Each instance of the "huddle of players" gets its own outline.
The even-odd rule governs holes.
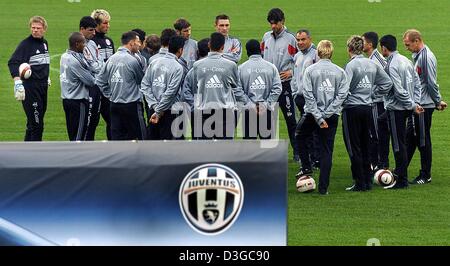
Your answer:
[[[114,55],[113,41],[104,35],[108,29],[101,29],[103,24],[109,25],[110,15],[104,10],[97,10],[89,17],[83,17],[80,22],[80,32],[72,33],[69,39],[69,49],[61,58],[61,84],[63,103],[65,107],[69,136],[70,140],[92,140],[94,135],[84,132],[95,132],[95,128],[98,123],[98,111],[108,106],[109,116],[104,116],[112,140],[147,139],[175,139],[184,137],[186,118],[190,116],[193,139],[227,138],[233,138],[237,122],[238,110],[243,110],[244,138],[271,138],[273,134],[272,126],[275,115],[274,109],[282,91],[282,82],[277,67],[262,58],[260,42],[251,39],[246,46],[249,60],[238,67],[238,63],[241,57],[242,49],[239,39],[229,36],[230,21],[227,15],[216,16],[216,31],[207,39],[196,42],[190,38],[191,25],[184,19],[178,19],[174,25],[175,30],[164,29],[159,40],[161,47],[150,49],[153,53],[149,52],[147,39],[159,37],[153,35],[145,40],[145,33],[138,29],[123,34],[121,39],[122,45]],[[288,62],[294,54],[291,50],[287,58],[277,58],[273,60],[282,66],[292,67],[293,63]],[[286,111],[293,120],[292,140],[295,127],[295,109]],[[143,112],[146,108],[148,126],[146,130]],[[288,106],[293,102],[286,97]],[[178,110],[185,115],[174,114]],[[142,46],[143,41],[147,44]]]
[[[418,146],[421,158],[421,173],[410,183],[415,184],[423,184],[431,182],[431,173],[432,151],[430,133],[432,115],[434,110],[444,110],[448,105],[441,98],[436,80],[436,58],[429,48],[423,42],[421,34],[416,30],[407,30],[402,38],[407,49],[413,53],[413,63],[397,51],[397,39],[391,35],[385,35],[380,40],[381,54],[377,51],[378,35],[372,31],[359,36],[352,36],[347,42],[347,49],[350,60],[343,69],[330,62],[333,51],[332,43],[325,40],[318,43],[317,50],[318,62],[309,61],[309,66],[297,72],[302,85],[298,86],[302,91],[305,103],[303,116],[297,126],[296,136],[299,144],[302,167],[297,177],[312,174],[308,142],[315,130],[318,136],[318,147],[311,146],[320,151],[320,172],[318,189],[320,194],[327,195],[334,139],[338,122],[338,114],[342,113],[343,131],[344,140],[351,162],[351,168],[354,184],[347,191],[367,191],[371,189],[373,172],[379,169],[388,169],[389,135],[391,136],[395,162],[394,176],[396,181],[385,189],[400,189],[408,187],[407,169]],[[364,51],[370,58],[363,56]]]
[[[334,142],[339,116],[342,111],[344,139],[351,160],[354,185],[347,190],[364,191],[371,189],[372,168],[388,168],[389,139],[391,135],[396,166],[394,174],[397,181],[391,188],[407,188],[407,168],[416,148],[420,149],[422,169],[413,183],[422,184],[431,182],[431,147],[430,132],[433,109],[444,110],[447,105],[441,100],[436,79],[436,59],[416,30],[406,31],[403,41],[408,49],[413,52],[414,65],[397,51],[397,42],[393,35],[385,35],[380,40],[382,55],[377,51],[378,36],[372,32],[350,38],[347,44],[350,61],[344,70],[332,63],[333,44],[323,39],[315,48],[308,30],[299,30],[295,36],[287,31],[283,12],[278,7],[269,11],[267,19],[273,29],[264,35],[262,43],[251,39],[246,45],[249,60],[238,67],[242,52],[239,40],[228,35],[230,25],[228,15],[216,16],[216,31],[207,39],[196,42],[190,38],[190,24],[184,19],[177,20],[174,26],[176,30],[164,29],[161,35],[159,52],[158,37],[153,35],[144,40],[145,33],[138,29],[122,34],[122,46],[115,54],[113,41],[105,35],[109,28],[110,15],[104,10],[95,10],[90,17],[83,17],[80,23],[80,32],[71,34],[69,41],[70,48],[61,58],[61,90],[70,140],[93,140],[100,113],[106,121],[108,139],[116,140],[139,139],[171,139],[183,137],[176,131],[183,127],[183,122],[173,126],[178,116],[170,111],[189,109],[194,138],[233,138],[236,125],[238,104],[244,105],[244,138],[271,138],[275,104],[279,104],[285,118],[294,155],[300,157],[302,167],[298,176],[312,173],[313,163],[320,168],[319,193],[327,194]],[[141,98],[145,99],[149,126],[145,125]],[[297,125],[293,102],[299,107],[302,116]],[[14,64],[9,64],[13,78],[18,76],[13,70]],[[257,121],[256,133],[249,125]],[[362,56],[362,51],[368,53],[370,60]],[[16,97],[21,87],[15,84]],[[270,132],[262,132],[259,128],[268,128]]]
[[[190,24],[184,19],[178,19],[174,25],[176,30],[168,29],[163,30],[159,39],[161,46],[150,50],[141,46],[146,34],[137,29],[124,33],[121,39],[122,45],[115,54],[112,40],[103,35],[108,31],[99,29],[101,25],[109,23],[110,15],[104,10],[95,10],[91,17],[83,17],[80,22],[80,32],[72,33],[69,38],[69,49],[61,58],[61,72],[60,77],[63,103],[66,114],[67,128],[70,140],[92,140],[94,135],[85,134],[90,131],[94,132],[99,118],[92,118],[105,106],[109,106],[109,116],[104,116],[112,140],[149,139],[168,139],[183,138],[183,124],[187,119],[181,121],[179,128],[173,128],[174,120],[181,116],[173,113],[178,105],[181,111],[187,111],[191,117],[193,138],[232,138],[236,127],[238,102],[245,106],[247,121],[254,117],[248,114],[253,110],[259,113],[270,113],[281,91],[281,84],[277,69],[271,64],[263,60],[260,54],[260,43],[254,40],[248,43],[247,48],[251,60],[238,69],[237,63],[240,59],[242,50],[239,40],[228,35],[230,25],[228,15],[217,15],[216,22],[217,32],[211,34],[211,38],[202,40],[198,43],[190,38]],[[147,129],[144,119],[142,100],[144,100],[149,124]],[[250,130],[247,125],[245,138],[257,138],[259,131],[250,136]],[[214,116],[211,127],[202,126]],[[258,80],[258,86],[251,86],[254,80]],[[270,138],[270,133],[260,137]],[[241,82],[248,84],[244,89]],[[157,36],[150,36],[157,40]]]

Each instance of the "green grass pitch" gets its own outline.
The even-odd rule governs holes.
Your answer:
[[[79,3],[70,3],[65,0],[50,0],[32,1],[0,1],[0,33],[0,141],[23,141],[25,118],[21,104],[15,101],[13,94],[13,84],[7,68],[7,61],[18,43],[29,34],[28,19],[34,15],[42,15],[48,20],[49,28],[46,35],[52,57],[51,68],[52,86],[49,90],[48,110],[45,119],[44,139],[48,141],[67,140],[59,84],[59,55],[66,51],[68,34],[78,30],[79,19],[97,8],[107,9],[112,15],[110,34],[117,47],[121,33],[136,27],[144,29],[148,34],[153,33],[159,34],[162,29],[173,25],[174,20],[179,17],[186,17],[192,24],[193,38],[199,40],[214,31],[214,17],[221,12],[231,16],[231,34],[240,38],[243,44],[251,38],[260,39],[269,28],[266,18],[269,9],[278,6],[285,11],[287,28],[294,32],[300,28],[310,28],[315,43],[322,39],[332,40],[335,46],[333,61],[343,67],[348,60],[345,47],[348,36],[376,30],[380,35],[393,34],[399,39],[399,51],[409,57],[401,42],[402,33],[409,28],[417,28],[423,33],[425,41],[436,55],[438,62],[438,80],[444,100],[450,101],[450,54],[448,48],[450,41],[450,31],[448,27],[450,7],[445,0],[384,0],[380,3],[370,3],[366,0],[274,1],[208,1],[204,0],[188,1],[137,0],[129,1],[83,0]],[[443,112],[435,112],[432,130],[433,152],[433,182],[428,185],[411,187],[403,191],[384,191],[378,187],[367,193],[349,193],[343,189],[352,182],[349,161],[342,139],[342,130],[340,124],[336,138],[331,178],[330,195],[324,197],[317,194],[300,194],[295,191],[295,176],[298,166],[293,162],[289,161],[288,192],[288,245],[365,245],[369,238],[378,238],[382,245],[450,245],[450,158],[448,151],[450,147],[449,130],[446,124],[450,119],[450,109]],[[417,153],[409,169],[410,179],[417,174],[420,167]],[[97,139],[105,139],[103,122],[98,130]],[[281,136],[286,139],[286,131],[282,123]],[[246,59],[245,53],[241,62]]]

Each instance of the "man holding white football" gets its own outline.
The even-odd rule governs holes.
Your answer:
[[[25,137],[25,141],[41,141],[44,127],[44,117],[47,106],[47,92],[49,84],[49,71],[50,59],[47,40],[44,39],[44,35],[47,29],[47,23],[44,17],[38,16],[32,16],[29,21],[31,35],[22,41],[18,46],[8,62],[8,66],[12,77],[14,80],[14,91],[16,100],[21,101],[27,117],[27,127]]]

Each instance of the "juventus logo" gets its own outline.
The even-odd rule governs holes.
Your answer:
[[[186,175],[180,187],[179,198],[180,208],[183,215],[188,224],[196,231],[205,235],[216,235],[222,233],[232,226],[238,217],[243,204],[244,195],[244,191],[242,183],[238,175],[231,169],[223,165],[217,164],[205,164],[194,169]]]

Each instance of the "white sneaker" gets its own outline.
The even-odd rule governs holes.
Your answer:
[[[353,185],[344,189],[347,191],[352,191],[354,189],[355,185],[354,183]]]

